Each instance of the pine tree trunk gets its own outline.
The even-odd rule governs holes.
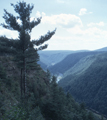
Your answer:
[[[27,88],[26,83],[26,59],[24,57],[24,96],[26,97]]]
[[[21,77],[20,84],[21,94],[21,98],[22,100],[22,96],[23,86],[23,79],[22,75],[23,71],[22,73],[22,67],[21,70]]]

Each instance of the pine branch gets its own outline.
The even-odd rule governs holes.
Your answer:
[[[46,44],[44,45],[39,47],[37,50],[42,50],[47,48],[49,46]]]
[[[39,40],[32,40],[32,43],[37,46],[42,45],[44,42],[49,40],[55,33],[56,29],[55,30],[51,32],[49,31],[45,36],[41,36]]]
[[[6,24],[3,23],[0,25],[3,26],[4,28],[6,28],[6,29],[10,29],[10,30],[17,30],[19,33],[21,29],[20,25],[18,24],[17,19],[15,16],[13,16],[11,13],[9,13],[4,9],[4,11],[5,12],[3,17],[5,19]],[[6,25],[7,24],[7,25]]]
[[[34,20],[29,23],[30,31],[30,33],[32,29],[40,23],[42,18],[37,18],[37,20],[34,19]]]

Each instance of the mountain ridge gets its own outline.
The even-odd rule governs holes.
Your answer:
[[[88,52],[82,52],[74,53],[70,54],[66,57],[60,62],[52,66],[51,66],[48,68],[50,71],[51,72],[54,74],[61,73],[63,74],[68,70],[73,67],[76,63],[80,61],[81,58],[91,55],[98,54],[101,52],[97,51],[90,51]]]
[[[69,55],[74,53],[75,55],[75,53],[86,52],[103,52],[107,51],[107,47],[104,47],[104,48],[93,50],[94,51],[88,50],[47,50],[39,51],[38,53],[40,57],[40,62],[43,62],[41,64],[43,65],[44,63],[46,67],[44,68],[46,69],[50,68],[52,65],[52,67],[56,64],[61,62],[63,60]]]
[[[107,72],[106,74],[107,66],[107,53],[101,53],[103,54],[98,54],[92,57],[96,57],[95,61],[81,74],[77,75],[69,74],[71,75],[67,76],[59,81],[59,85],[64,88],[64,89],[66,92],[70,92],[73,97],[79,102],[83,102],[89,107],[98,111],[103,114],[107,115],[107,111],[106,106],[107,106],[106,101],[107,87]]]

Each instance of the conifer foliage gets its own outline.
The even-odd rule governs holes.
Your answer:
[[[41,20],[41,18],[33,19],[31,22],[30,15],[34,7],[34,5],[27,4],[27,3],[23,1],[21,2],[17,2],[15,5],[13,4],[10,5],[14,8],[14,10],[18,15],[19,16],[15,16],[7,11],[8,10],[4,9],[4,15],[3,17],[5,21],[5,23],[2,23],[1,26],[5,28],[10,30],[14,30],[18,32],[19,34],[17,42],[16,43],[16,39],[13,43],[12,46],[13,47],[16,49],[16,60],[18,64],[19,67],[20,65],[21,77],[20,75],[21,81],[21,96],[26,96],[26,90],[27,92],[26,83],[26,77],[27,69],[36,68],[37,68],[37,64],[36,64],[39,58],[38,54],[37,53],[38,50],[42,50],[46,48],[47,48],[47,44],[43,45],[42,44],[46,41],[50,39],[55,33],[56,29],[53,31],[48,31],[46,35],[42,36],[37,40],[31,40],[31,38],[30,34],[33,28],[39,24],[40,24]],[[33,48],[36,46],[38,46],[38,48]],[[20,23],[18,22],[19,20],[20,22]]]
[[[42,18],[37,18],[37,20],[30,21],[30,15],[34,7],[33,5],[27,4],[25,3],[27,2],[18,2],[16,5],[12,4],[11,5],[14,9],[18,16],[14,16],[14,15],[5,10],[4,11],[5,13],[3,17],[5,19],[5,23],[1,24],[4,28],[18,31],[19,35],[18,39],[14,40],[10,40],[4,37],[0,37],[0,45],[3,49],[0,50],[7,54],[7,56],[0,56],[0,116],[1,120],[99,120],[90,112],[86,110],[82,104],[80,105],[74,101],[70,94],[66,95],[62,89],[63,88],[60,88],[56,82],[56,78],[54,75],[53,78],[48,70],[47,69],[47,73],[41,69],[37,63],[37,62],[39,58],[37,51],[45,49],[48,45],[42,45],[45,41],[49,40],[55,33],[56,29],[54,31],[50,32],[50,31],[45,35],[40,37],[40,39],[36,40],[31,40],[30,35],[31,32],[34,27],[40,23],[41,19]],[[4,51],[6,46],[11,52],[12,57],[10,56],[10,52]],[[21,93],[21,98],[25,98],[20,100],[20,91]],[[21,24],[18,23],[19,19],[21,22]],[[15,63],[13,60],[13,56],[15,59]],[[38,46],[38,49],[33,47]],[[20,86],[19,84],[19,78],[20,80]],[[18,66],[16,66],[16,61]],[[37,69],[39,69],[38,71],[37,73]],[[20,79],[19,77],[19,73],[20,75]]]

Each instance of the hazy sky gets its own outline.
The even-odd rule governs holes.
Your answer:
[[[41,35],[45,35],[49,30],[53,30],[57,27],[57,30],[54,36],[47,42],[48,46],[48,50],[82,50],[86,49],[91,50],[102,48],[107,46],[107,0],[23,0],[28,3],[33,3],[35,7],[34,8],[31,15],[31,18],[35,17],[39,17],[42,16],[42,20],[40,24],[34,28],[31,35],[33,40],[34,39],[38,39]],[[10,6],[10,3],[15,3],[19,0],[1,0],[0,7],[0,23],[2,23],[5,21],[2,17],[4,13],[3,8],[4,10],[4,8],[8,10],[8,12],[13,13],[15,16],[15,13],[12,6]],[[10,38],[15,38],[19,37],[17,32],[7,30],[0,27],[0,35],[5,35]]]

